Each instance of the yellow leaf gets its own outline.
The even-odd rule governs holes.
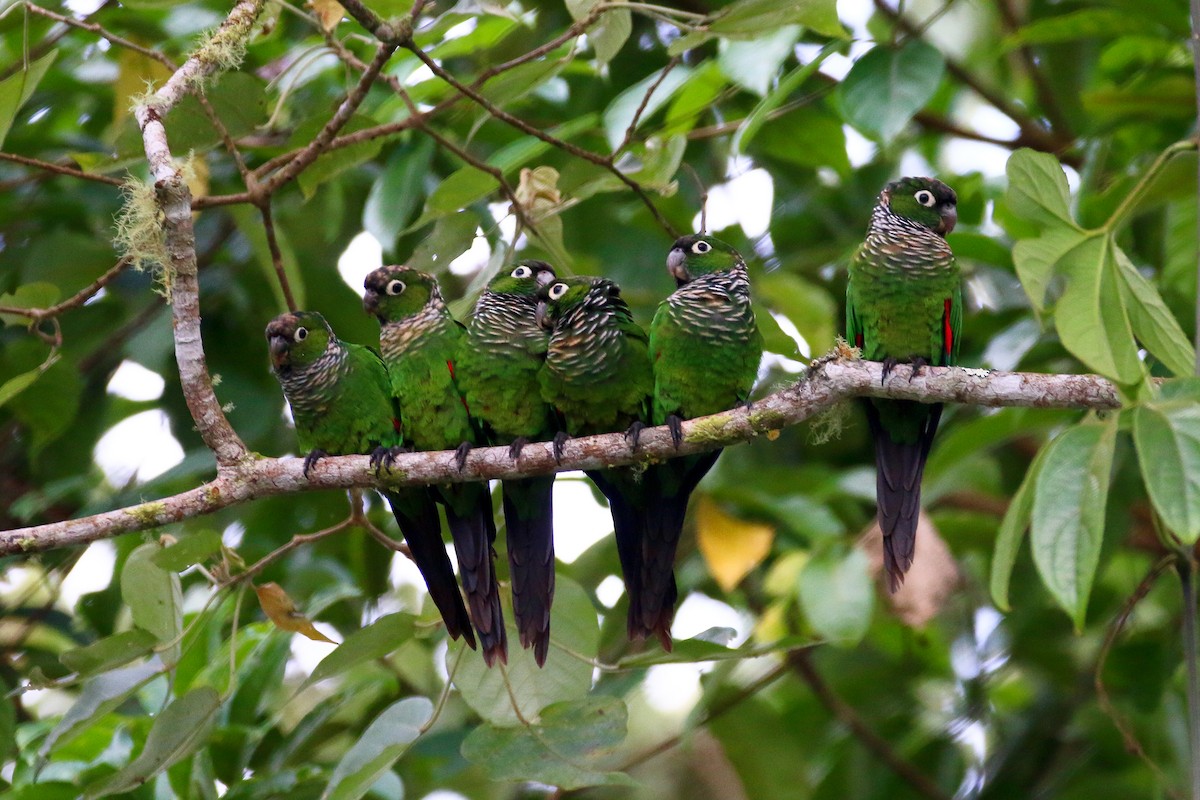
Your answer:
[[[268,618],[280,629],[301,634],[315,641],[334,643],[333,641],[318,631],[308,619],[296,607],[293,601],[277,583],[271,582],[255,587],[261,607]]]
[[[770,550],[775,531],[774,527],[763,523],[748,522],[729,515],[707,496],[699,498],[696,513],[698,545],[711,574],[724,591],[730,591],[756,566],[766,557]]]
[[[314,11],[324,31],[332,31],[344,16],[344,8],[335,0],[309,0],[308,4]]]

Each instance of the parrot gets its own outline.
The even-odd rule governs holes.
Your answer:
[[[450,315],[435,277],[405,266],[387,265],[370,272],[364,282],[364,309],[379,320],[381,353],[389,375],[391,395],[397,400],[404,423],[404,445],[423,451],[457,449],[460,469],[471,446],[481,441],[456,381],[457,364],[467,340],[466,330]],[[497,659],[507,663],[507,640],[495,571],[493,543],[496,535],[491,497],[487,483],[472,482],[440,485],[433,490],[445,509],[473,622],[482,644],[485,661],[491,667]]]
[[[615,282],[601,278],[579,276],[558,279],[539,289],[538,323],[550,331],[546,359],[537,376],[542,397],[553,409],[562,428],[554,437],[556,457],[568,436],[600,434],[624,429],[633,443],[648,419],[654,384],[646,334],[636,323]],[[645,628],[640,610],[642,543],[654,512],[656,492],[651,468],[623,467],[585,472],[608,499],[612,513],[618,554],[629,600],[628,636],[639,641],[655,631]],[[669,633],[661,641],[670,650]]]
[[[370,454],[376,463],[402,441],[401,426],[384,362],[374,349],[338,340],[322,314],[302,311],[277,316],[266,328],[272,366],[290,406],[300,446],[305,450],[304,475],[324,455]],[[449,558],[442,543],[436,507],[428,487],[416,487],[384,491],[410,550],[452,638],[462,637],[474,649],[476,645],[470,622]]]
[[[868,360],[882,361],[884,381],[897,363],[911,363],[913,376],[927,365],[948,366],[957,364],[962,312],[960,269],[945,238],[957,222],[956,194],[949,186],[932,178],[906,177],[890,183],[883,189],[873,210],[866,237],[850,263],[847,290],[847,337]],[[923,471],[942,412],[942,405],[902,400],[866,399],[862,400],[874,444],[877,473],[877,516],[883,535],[884,564],[891,592],[897,591],[913,561]]]
[[[651,423],[669,426],[677,447],[682,441],[680,421],[719,412],[748,402],[763,352],[763,341],[752,310],[746,263],[733,247],[709,235],[690,235],[677,239],[668,253],[667,268],[679,287],[659,305],[649,330],[649,349],[655,374]],[[655,466],[660,494],[659,512],[643,543],[640,609],[645,627],[659,632],[660,637],[669,630],[677,597],[673,565],[690,494],[719,457],[719,450],[672,459]]]
[[[457,372],[459,385],[472,416],[482,424],[487,444],[509,444],[511,457],[518,458],[524,443],[551,438],[554,428],[549,406],[541,400],[537,376],[546,356],[548,334],[536,321],[537,290],[556,278],[553,267],[539,260],[524,260],[491,280],[478,300],[468,325],[467,344],[460,355]],[[502,494],[516,625],[522,646],[533,649],[536,662],[543,667],[547,655],[555,574],[552,495],[554,475],[502,481]]]

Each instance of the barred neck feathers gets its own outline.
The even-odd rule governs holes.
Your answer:
[[[422,339],[442,331],[448,331],[456,324],[449,312],[438,286],[433,283],[429,299],[419,312],[410,316],[391,321],[381,326],[380,339],[380,348],[385,361],[392,362],[406,354],[414,345]]]
[[[879,265],[885,272],[940,271],[949,266],[954,259],[951,249],[943,236],[923,225],[893,212],[884,201],[875,206],[861,254],[868,263]]]
[[[474,346],[482,346],[497,350],[509,350],[523,354],[527,353],[526,342],[543,340],[547,336],[537,323],[534,312],[537,305],[537,296],[493,292],[489,290],[483,293],[477,303],[470,325],[470,333]]]
[[[577,379],[583,375],[606,379],[619,365],[622,346],[622,333],[620,325],[623,317],[630,317],[629,311],[623,300],[609,298],[601,288],[593,287],[580,304],[570,310],[560,319],[551,336],[548,346],[546,365],[551,371]]]
[[[749,280],[745,264],[740,262],[731,269],[711,273],[697,277],[675,291],[666,300],[670,315],[679,325],[698,337],[718,343],[747,340],[755,328],[755,321],[751,305]]]
[[[292,367],[277,373],[285,395],[295,414],[301,414],[318,412],[331,401],[339,379],[346,373],[348,350],[336,339],[331,339],[327,347],[320,357],[304,367]]]

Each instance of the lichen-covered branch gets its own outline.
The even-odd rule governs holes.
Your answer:
[[[392,473],[381,480],[374,475],[367,456],[328,457],[320,461],[305,479],[301,459],[245,459],[222,470],[212,482],[178,495],[80,519],[0,532],[0,555],[50,550],[155,527],[213,512],[254,499],[305,490],[438,483],[519,477],[621,465],[700,452],[749,440],[804,421],[852,396],[872,396],[993,406],[1018,406],[1073,409],[1115,409],[1121,405],[1115,385],[1097,376],[994,372],[957,368],[928,368],[912,379],[906,366],[897,367],[885,382],[879,363],[833,356],[815,361],[806,376],[795,384],[754,402],[752,406],[683,422],[684,442],[676,449],[666,427],[648,428],[642,432],[636,453],[621,432],[567,440],[560,461],[556,461],[550,443],[529,443],[514,462],[507,447],[476,448],[469,454],[463,471],[457,468],[454,451],[402,454],[395,459]]]

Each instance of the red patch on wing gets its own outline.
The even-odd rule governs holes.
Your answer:
[[[864,337],[862,333],[855,334],[855,346],[861,350],[864,346]]]
[[[448,369],[451,377],[453,380],[455,377],[455,367],[453,361],[447,359],[446,364]]]
[[[394,430],[396,433],[400,433],[402,430],[402,424],[400,419],[393,417],[392,421]]]
[[[952,302],[950,298],[946,298],[944,302],[943,324],[944,354],[948,359],[952,353],[953,347],[953,339],[954,335],[951,323],[951,310]]]

